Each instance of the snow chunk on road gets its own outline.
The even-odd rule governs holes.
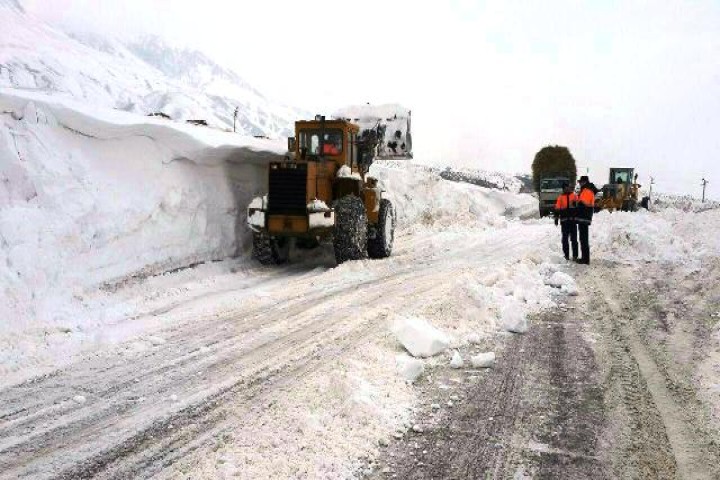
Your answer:
[[[558,288],[560,288],[566,285],[574,285],[574,279],[569,275],[563,272],[555,271],[550,277],[546,279],[545,284]]]
[[[471,363],[474,368],[489,368],[493,366],[495,362],[495,352],[488,352],[486,353],[482,353],[471,357]]]
[[[574,296],[578,294],[578,291],[576,283],[573,278],[569,275],[563,272],[555,271],[550,277],[545,280],[545,284],[556,288],[560,288],[561,292],[571,296]]]
[[[561,288],[561,292],[565,293],[565,294],[570,296],[574,296],[578,295],[578,291],[577,287],[575,283],[568,285],[563,285]]]
[[[397,339],[409,353],[415,357],[430,357],[438,354],[444,351],[449,347],[450,339],[445,333],[434,327],[424,320],[416,317],[408,317],[397,320],[393,325],[392,330]]]
[[[464,363],[463,359],[459,352],[456,350],[453,355],[451,360],[450,363],[451,368],[457,369],[463,367]]]
[[[396,358],[396,362],[398,370],[402,377],[409,383],[414,383],[424,372],[424,361],[405,355],[398,355]]]
[[[504,330],[514,333],[526,333],[528,329],[528,322],[526,314],[520,307],[512,304],[503,309],[501,318]]]

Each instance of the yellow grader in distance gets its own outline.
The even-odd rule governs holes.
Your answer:
[[[639,204],[638,199],[639,189],[641,185],[637,183],[638,175],[634,172],[634,168],[610,168],[609,183],[603,186],[602,191],[602,197],[597,203],[597,209],[606,209],[610,211],[618,210],[621,211],[637,211]]]
[[[360,125],[345,117],[327,120],[319,115],[313,120],[303,120],[295,122],[295,136],[288,139],[288,155],[284,161],[271,163],[269,167],[267,196],[254,199],[248,208],[247,221],[253,232],[253,257],[264,265],[281,264],[288,261],[291,242],[300,247],[312,248],[324,241],[332,240],[336,263],[366,258],[386,258],[392,253],[396,216],[392,203],[385,197],[376,179],[367,175],[373,160],[390,158],[395,159],[412,158],[409,110],[401,110],[390,117],[378,117],[373,121],[366,112]],[[394,129],[386,140],[387,126]]]

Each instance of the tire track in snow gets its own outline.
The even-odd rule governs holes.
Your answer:
[[[640,338],[632,319],[640,314],[641,305],[629,303],[628,290],[619,289],[618,285],[633,285],[630,273],[619,266],[613,269],[604,268],[591,283],[603,300],[609,323],[606,327],[612,364],[610,374],[612,380],[619,384],[624,407],[629,415],[630,434],[627,463],[643,478],[667,478],[706,479],[717,478],[720,473],[718,450],[704,434],[693,426],[696,421],[690,407],[683,404],[683,399],[668,388],[669,379],[655,362],[648,348]],[[619,277],[620,281],[610,282],[604,279]],[[627,299],[622,304],[617,298]]]

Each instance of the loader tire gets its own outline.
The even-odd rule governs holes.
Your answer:
[[[289,240],[285,238],[278,238],[272,237],[265,233],[254,233],[253,238],[253,247],[252,256],[263,265],[280,265],[288,262],[289,256]]]
[[[393,246],[395,225],[395,218],[394,209],[392,203],[386,199],[382,199],[380,203],[378,224],[374,228],[374,237],[368,239],[368,244],[367,249],[370,258],[377,259],[386,258],[391,255]]]
[[[333,240],[336,262],[340,264],[346,261],[363,259],[367,257],[367,216],[364,204],[360,198],[353,195],[348,195],[335,202],[336,227],[334,231]]]

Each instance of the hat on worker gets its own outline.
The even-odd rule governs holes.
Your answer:
[[[589,183],[589,177],[587,176],[581,176],[578,181],[578,183]]]

